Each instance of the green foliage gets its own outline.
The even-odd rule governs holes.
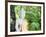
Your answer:
[[[32,31],[36,30],[40,30],[40,24],[37,22],[32,22],[31,25],[29,23],[28,27],[29,25],[29,30],[34,30]]]
[[[28,29],[29,31],[34,30],[40,30],[41,28],[41,7],[39,6],[23,6],[13,5],[15,6],[13,11],[15,11],[16,19],[19,17],[19,13],[22,7],[24,9],[26,13],[25,18],[28,22]],[[16,14],[17,14],[17,15],[16,16]]]
[[[30,6],[25,9],[27,10],[25,18],[27,19],[29,24],[28,25],[28,30],[40,30],[41,28],[41,7],[39,6],[31,6],[30,8]]]

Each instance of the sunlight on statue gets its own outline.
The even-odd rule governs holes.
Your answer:
[[[27,26],[26,28],[27,22],[24,18],[25,18],[25,13],[26,13],[23,7],[22,7],[20,11],[18,13],[19,15],[16,14],[16,17],[17,15],[18,19],[16,19],[16,26],[15,24],[16,32],[28,31],[27,30]],[[18,18],[18,16],[19,16],[19,17]]]

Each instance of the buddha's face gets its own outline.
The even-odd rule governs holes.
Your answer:
[[[22,17],[24,20],[25,15],[25,11],[22,7],[19,14],[21,19]]]

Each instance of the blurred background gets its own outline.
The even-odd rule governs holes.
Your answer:
[[[10,7],[11,13],[10,11],[11,15],[11,18],[9,18],[14,20],[12,21],[11,19],[11,30],[13,30],[14,29],[15,31],[15,26],[17,25],[15,21],[19,19],[20,18],[24,18],[24,24],[23,22],[24,25],[22,27],[24,31],[24,27],[26,32],[26,30],[29,31],[37,31],[41,30],[41,6],[23,6],[19,5],[21,6],[17,5],[11,5]],[[22,23],[21,20],[20,22]],[[25,13],[24,14],[24,12],[25,12]]]

